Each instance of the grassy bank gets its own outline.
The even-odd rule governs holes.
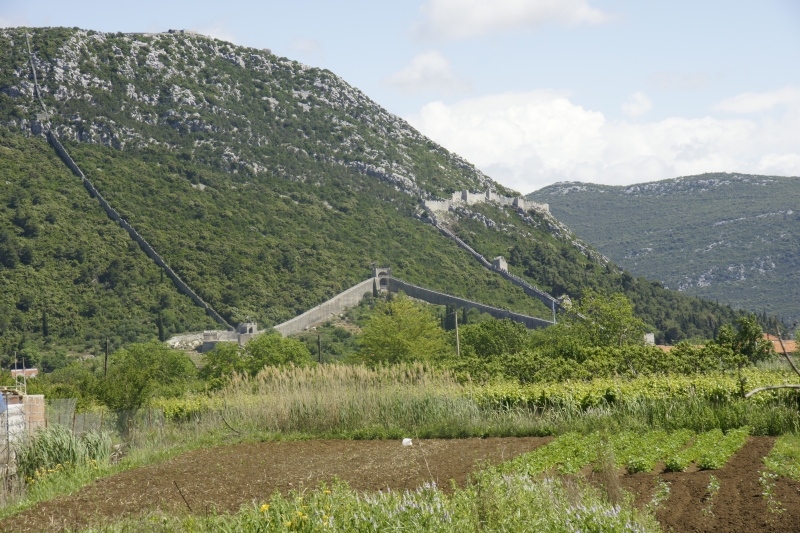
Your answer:
[[[126,434],[114,437],[125,441],[125,455],[116,464],[79,465],[45,476],[29,487],[23,498],[10,501],[0,512],[0,518],[30,507],[34,503],[72,492],[99,477],[108,476],[124,470],[164,461],[188,450],[251,441],[321,438],[374,439],[411,437],[434,438],[559,435],[570,432],[582,434],[603,430],[608,432],[688,429],[699,433],[715,429],[726,431],[747,426],[753,435],[780,435],[799,432],[800,420],[796,403],[788,397],[774,397],[755,402],[728,395],[679,394],[656,396],[636,395],[617,398],[601,395],[594,402],[567,401],[546,403],[490,401],[476,393],[479,389],[458,382],[452,374],[415,365],[373,369],[363,367],[330,365],[313,368],[267,369],[253,378],[236,378],[225,388],[217,392],[160,402],[167,416],[157,425],[134,424]],[[566,392],[573,385],[563,383],[553,387]]]

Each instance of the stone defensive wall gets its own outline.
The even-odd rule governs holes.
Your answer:
[[[107,214],[109,218],[116,222],[129,233],[132,239],[138,243],[142,249],[158,266],[162,268],[178,289],[192,299],[195,304],[204,309],[206,313],[228,329],[233,329],[220,315],[197,295],[168,265],[145,239],[123,218],[116,212],[97,190],[72,159],[52,132],[47,131],[47,137],[49,142],[61,159],[72,172],[81,179],[84,186],[92,197],[96,198]]]
[[[274,329],[281,333],[285,337],[303,331],[314,325],[324,322],[335,315],[339,315],[347,309],[358,305],[366,292],[372,292],[373,282],[377,279],[372,277],[340,293],[327,301],[284,323],[274,326]]]
[[[401,290],[411,297],[435,305],[454,305],[471,309],[476,309],[498,319],[508,319],[520,323],[531,329],[551,326],[552,322],[539,318],[529,316],[490,306],[431,290],[411,284],[397,278],[388,277],[382,278],[372,277],[346,290],[327,301],[296,317],[273,328],[285,336],[301,332],[315,325],[320,324],[352,307],[358,305],[366,293],[371,293],[374,281],[377,284],[384,280],[389,282],[384,285],[377,285],[396,293]]]
[[[430,216],[431,223],[444,235],[452,239],[462,248],[468,252],[486,268],[497,273],[515,285],[520,287],[528,295],[538,299],[547,306],[554,310],[561,307],[558,300],[547,293],[530,284],[521,278],[505,270],[497,268],[483,256],[468,245],[451,231],[440,224],[435,214],[431,213]]]
[[[486,192],[476,193],[465,190],[452,193],[451,199],[439,200],[428,200],[424,201],[424,206],[429,210],[435,212],[446,212],[460,206],[473,205],[479,203],[491,202],[503,205],[509,205],[526,211],[533,208],[549,213],[549,204],[535,202],[519,197],[508,197],[500,195],[488,189]]]
[[[531,329],[541,328],[553,325],[553,322],[543,319],[529,316],[498,308],[493,307],[450,295],[427,289],[408,283],[392,276],[389,280],[389,290],[396,292],[401,290],[409,296],[435,305],[453,305],[470,309],[476,309],[497,319],[508,319],[522,324]]]

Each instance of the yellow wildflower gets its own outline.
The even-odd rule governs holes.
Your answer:
[[[270,505],[265,503],[260,508],[260,512],[265,512],[269,509]]]

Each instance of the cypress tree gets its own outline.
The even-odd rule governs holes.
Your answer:
[[[42,333],[44,337],[50,336],[49,335],[49,329],[47,313],[45,309],[42,309]]]
[[[378,296],[378,291],[377,284],[375,279],[373,279],[373,283],[372,292],[374,298],[377,298]]]
[[[166,339],[165,340],[165,335],[161,311],[159,311],[157,317],[158,337],[160,342],[164,342]]]

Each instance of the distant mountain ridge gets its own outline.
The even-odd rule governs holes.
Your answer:
[[[529,199],[549,203],[551,212],[580,236],[616,263],[635,274],[662,281],[668,287],[687,293],[723,302],[759,313],[764,312],[791,320],[800,319],[800,178],[738,174],[712,173],[621,187],[572,182],[558,183],[526,195]]]

